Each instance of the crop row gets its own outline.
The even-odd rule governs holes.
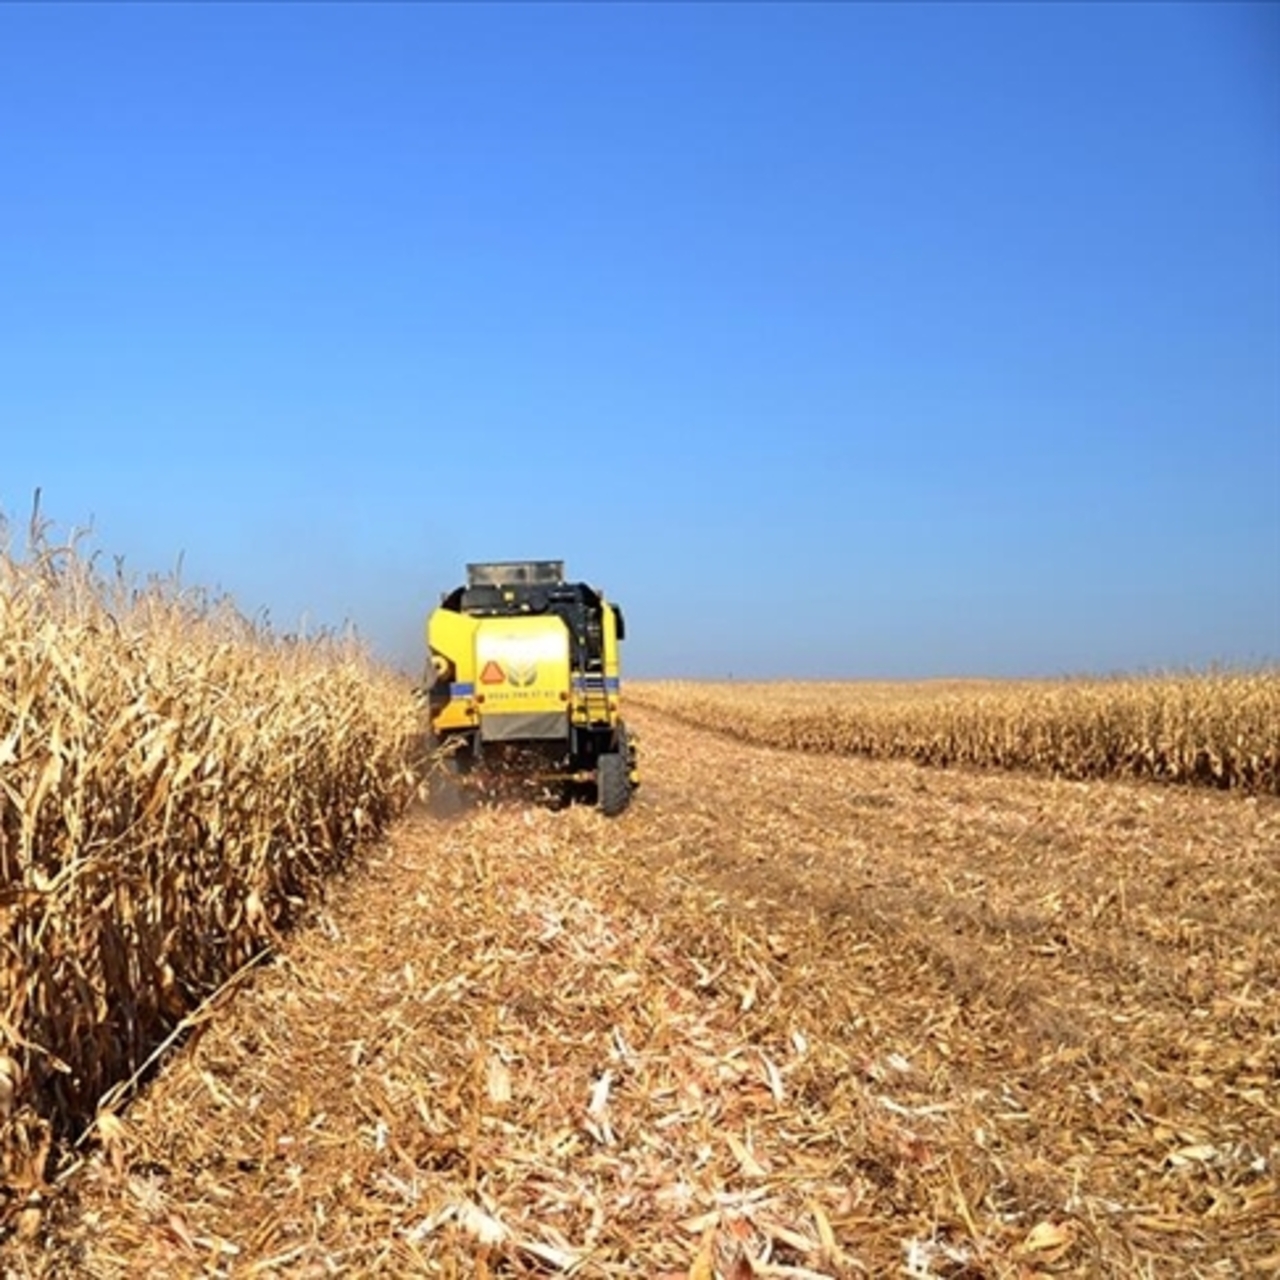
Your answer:
[[[140,588],[102,575],[74,547],[56,548],[38,537],[23,555],[0,549],[0,1218],[41,1180],[51,1140],[92,1120],[105,1093],[131,1078],[192,1011],[263,951],[304,905],[323,876],[345,863],[402,808],[412,794],[416,711],[411,691],[375,666],[349,637],[282,638],[240,616],[232,606],[154,579]]]
[[[707,727],[756,743],[809,751],[912,760],[925,765],[962,765],[1035,771],[1072,779],[1134,777],[1280,795],[1280,668],[1246,673],[1206,673],[1059,682],[819,683],[645,682],[629,686],[631,700],[693,725]]]

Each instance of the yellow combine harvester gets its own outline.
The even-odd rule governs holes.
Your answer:
[[[563,800],[586,794],[611,817],[626,809],[638,780],[635,746],[621,714],[619,644],[626,634],[622,610],[589,585],[565,581],[563,560],[468,564],[466,585],[445,593],[427,623],[430,740],[437,751],[434,794],[442,799],[459,787],[485,787],[505,779],[549,789]]]

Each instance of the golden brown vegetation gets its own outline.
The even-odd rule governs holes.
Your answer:
[[[859,1280],[866,1275],[965,1280],[1274,1276],[1280,1263],[1280,970],[1272,938],[1280,902],[1280,802],[1205,790],[956,771],[753,747],[637,711],[647,781],[631,810],[612,823],[589,809],[479,808],[448,823],[410,818],[328,899],[314,926],[291,934],[280,964],[258,970],[191,1046],[174,1057],[51,1204],[46,1237],[13,1250],[16,1278],[572,1276],[587,1280]]]
[[[1050,682],[746,683],[645,682],[628,686],[631,700],[695,725],[710,727],[746,741],[818,752],[913,760],[928,765],[968,765],[1033,771],[1071,779],[1138,777],[1280,795],[1280,668],[1240,674],[1192,674],[1158,677]]]
[[[1096,768],[1096,754],[1121,722],[1102,696],[1136,707],[1133,690],[1096,686],[631,686],[645,782],[632,809],[613,823],[590,810],[486,805],[451,822],[408,820],[330,897],[313,891],[409,797],[415,710],[407,691],[347,645],[274,640],[227,608],[156,585],[137,593],[96,579],[76,557],[44,551],[25,564],[0,558],[0,1147],[12,1215],[0,1228],[0,1271],[16,1277],[542,1275],[673,1280],[1120,1277],[1273,1275],[1280,1266],[1280,973],[1272,940],[1280,907],[1280,806],[1274,798],[1061,777],[1134,773],[1266,790],[1276,762],[1274,676],[1145,688],[1156,766]],[[941,762],[938,723],[960,744],[985,734],[1019,772],[930,772],[846,755],[854,727],[868,752]],[[169,1031],[200,1028],[142,1089],[125,1087]],[[87,1142],[62,1146],[53,1188],[43,1155],[54,1123],[71,1132],[97,1114]],[[1199,754],[1235,741],[1231,764],[1205,775]],[[1053,744],[1057,756],[1020,759],[1016,743]],[[276,940],[309,900],[310,925]],[[279,965],[252,965],[276,941]]]
[[[40,1184],[52,1135],[71,1132],[92,1118],[105,1094],[126,1085],[164,1038],[184,1026],[183,1019],[265,949],[324,873],[348,860],[362,839],[380,831],[409,795],[408,753],[416,715],[411,692],[370,665],[356,645],[332,636],[305,642],[275,637],[219,602],[154,579],[140,588],[102,574],[73,547],[49,546],[39,529],[28,552],[0,551],[0,1206]]]

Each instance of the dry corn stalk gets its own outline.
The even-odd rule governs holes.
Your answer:
[[[927,765],[964,765],[1033,771],[1073,779],[1136,777],[1280,795],[1280,668],[1244,673],[1213,673],[1056,682],[818,683],[734,683],[652,682],[629,686],[632,700],[693,725],[713,728],[750,742],[825,753],[908,759]]]
[[[141,587],[101,576],[74,546],[55,548],[35,525],[25,556],[0,546],[0,1092],[0,1200],[39,1185],[51,1135],[83,1126],[108,1088],[133,1074],[187,1013],[269,943],[328,872],[346,862],[364,838],[380,832],[412,794],[416,709],[410,689],[376,668],[350,639],[328,635],[309,640],[276,637],[220,601],[154,579]]]

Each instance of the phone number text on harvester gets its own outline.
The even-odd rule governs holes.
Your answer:
[[[554,699],[555,693],[544,690],[504,690],[500,691],[485,691],[485,703],[519,700],[526,701],[539,700],[543,701]]]

